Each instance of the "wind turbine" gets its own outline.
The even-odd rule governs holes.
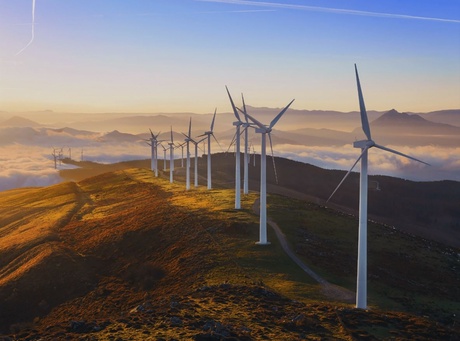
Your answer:
[[[187,138],[185,138],[186,150],[186,155],[187,159],[186,164],[186,190],[189,190],[190,188],[190,156],[189,145],[192,140],[190,136],[191,136],[191,123],[192,121],[190,116],[188,134],[181,133]]]
[[[172,125],[171,128],[171,139],[169,143],[168,143],[170,147],[169,146],[170,152],[170,183],[173,183],[174,164],[174,142],[173,138]]]
[[[176,146],[181,148],[181,168],[185,167],[184,166],[184,152],[185,142],[181,144],[176,144],[178,145]]]
[[[237,120],[233,124],[236,128],[235,138],[236,144],[236,157],[235,180],[235,209],[241,209],[241,182],[240,149],[240,134],[241,136],[240,129],[243,124],[240,118],[237,108],[236,108],[227,86],[226,85],[226,90],[235,116]]]
[[[190,143],[191,142],[194,144],[195,148],[194,147],[195,151],[194,168],[194,186],[197,187],[198,187],[198,153],[199,143],[203,142],[206,138],[205,136],[203,139],[196,141],[192,139],[191,139]]]
[[[355,65],[355,70],[360,110],[362,129],[367,138],[366,140],[356,141],[353,144],[354,148],[361,148],[361,154],[328,199],[327,202],[329,201],[360,160],[361,160],[360,185],[359,208],[358,250],[357,277],[356,308],[367,309],[367,240],[368,186],[368,150],[373,147],[399,155],[427,165],[429,164],[420,160],[397,151],[377,144],[372,139],[369,123],[362,92],[356,64]]]
[[[215,120],[217,108],[216,107],[213,117],[210,128],[210,130],[205,132],[204,134],[198,136],[198,137],[205,136],[207,137],[208,146],[207,163],[207,189],[211,189],[212,188],[211,169],[211,136],[218,142],[215,136],[214,135],[213,131]]]
[[[261,165],[260,188],[260,226],[259,241],[255,244],[264,245],[270,244],[267,240],[267,226],[266,203],[266,135],[268,134],[271,150],[273,155],[272,141],[271,136],[271,132],[273,128],[278,121],[281,117],[287,110],[294,101],[294,98],[270,123],[268,126],[263,124],[259,121],[254,118],[247,113],[244,114],[254,123],[256,127],[255,132],[261,134]]]
[[[164,155],[163,162],[164,166],[163,169],[165,172],[167,168],[166,167],[166,153],[168,149],[163,146],[164,145],[160,143],[160,144],[162,147],[164,151]]]
[[[151,129],[149,129],[151,134],[150,143],[148,143],[151,147],[151,170],[155,172],[155,176],[158,177],[158,145],[159,141],[158,140],[158,136],[160,135],[160,131],[157,135],[154,135]]]
[[[244,179],[243,191],[244,195],[249,193],[248,182],[248,171],[250,159],[249,152],[248,129],[251,125],[248,121],[246,108],[243,94],[242,93],[243,112],[246,122],[244,123],[243,124],[245,136],[244,138],[245,142],[244,151]]]

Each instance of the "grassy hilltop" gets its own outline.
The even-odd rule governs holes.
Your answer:
[[[208,191],[203,187],[186,191],[183,183],[171,184],[163,178],[154,178],[148,169],[130,168],[128,164],[116,171],[105,173],[76,182],[68,182],[44,188],[29,188],[0,192],[0,325],[4,334],[18,340],[55,339],[112,340],[222,340],[381,339],[455,340],[459,338],[458,318],[453,315],[460,309],[458,250],[377,224],[369,225],[369,311],[357,311],[349,301],[328,293],[288,258],[269,228],[270,246],[254,245],[258,238],[258,218],[253,212],[253,204],[258,196],[256,192],[243,197],[242,210],[235,212],[233,190],[222,188]],[[284,232],[293,250],[311,267],[328,281],[347,290],[354,291],[357,225],[354,216],[341,214],[313,203],[271,194],[268,213]]]

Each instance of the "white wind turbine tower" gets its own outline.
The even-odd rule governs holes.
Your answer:
[[[166,153],[168,149],[163,146],[163,144],[160,144],[162,147],[164,151],[164,155],[163,162],[164,166],[163,169],[165,172],[167,168],[166,167],[166,154],[168,153]]]
[[[181,168],[185,167],[184,166],[184,152],[185,142],[181,144],[179,144],[176,146],[181,148]]]
[[[362,127],[363,131],[368,139],[366,140],[357,141],[352,144],[356,148],[360,148],[362,152],[351,168],[328,199],[327,203],[351,172],[358,162],[361,160],[360,185],[359,210],[358,250],[357,279],[356,308],[367,309],[367,215],[368,211],[367,207],[368,199],[368,150],[373,147],[399,155],[427,165],[429,164],[417,159],[392,149],[376,144],[371,137],[371,133],[358,74],[357,68],[355,63],[355,70],[358,94]]]
[[[190,139],[190,143],[191,142],[194,144],[195,148],[194,147],[195,151],[194,168],[194,186],[197,187],[198,187],[198,149],[199,143],[203,142],[206,138],[205,136],[203,139],[196,141],[192,139]]]
[[[243,124],[245,136],[244,138],[245,142],[244,151],[244,180],[243,191],[244,195],[249,193],[248,182],[248,171],[250,159],[249,154],[249,148],[248,133],[248,129],[251,125],[248,121],[246,108],[243,94],[242,93],[243,112],[246,122],[244,123]]]
[[[211,172],[211,136],[218,142],[215,136],[214,135],[213,131],[215,120],[217,108],[216,107],[213,117],[210,128],[210,130],[205,132],[204,134],[197,136],[199,137],[203,136],[207,136],[208,145],[207,164],[207,189],[211,189],[212,187]]]
[[[189,145],[192,140],[190,136],[191,136],[191,117],[190,117],[188,133],[188,134],[189,135],[182,133],[186,138],[185,137],[186,151],[186,177],[186,190],[189,190],[190,188],[190,154]]]
[[[173,183],[174,164],[174,142],[173,138],[172,125],[171,128],[171,139],[169,143],[168,143],[170,147],[169,146],[170,152],[170,183]]]
[[[271,137],[271,132],[274,126],[289,107],[293,103],[294,99],[271,121],[270,125],[266,126],[245,112],[245,115],[256,125],[256,133],[261,133],[261,165],[260,188],[260,228],[259,241],[255,244],[264,245],[270,244],[267,240],[267,235],[266,192],[266,135],[268,134],[271,149],[273,154],[272,142]],[[275,172],[276,175],[276,169]]]
[[[158,136],[160,135],[160,131],[157,135],[154,135],[151,129],[149,129],[151,134],[150,143],[148,143],[151,147],[151,170],[155,172],[155,176],[158,177],[158,145],[159,141],[158,140]]]
[[[240,130],[243,123],[241,120],[232,98],[226,85],[227,93],[235,116],[237,120],[233,124],[236,128],[235,138],[236,144],[236,152],[235,157],[236,157],[235,180],[235,209],[241,209],[241,170],[240,161],[241,163],[240,156],[240,134],[241,136]]]

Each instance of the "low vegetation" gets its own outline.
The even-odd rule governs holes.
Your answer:
[[[400,233],[382,225],[371,225],[370,293],[371,311],[358,311],[348,302],[327,296],[318,284],[299,269],[282,250],[274,234],[269,230],[270,246],[258,246],[258,218],[252,211],[257,192],[243,197],[242,210],[235,211],[233,191],[221,188],[208,191],[203,187],[186,191],[184,184],[170,184],[168,180],[153,177],[151,171],[135,168],[100,174],[84,180],[47,187],[1,192],[0,237],[1,267],[0,297],[3,304],[0,320],[3,333],[16,340],[56,339],[105,340],[212,340],[387,339],[452,340],[459,337],[458,322],[451,314],[459,307],[457,258],[440,245]],[[355,268],[356,230],[354,218],[302,201],[271,195],[269,199],[269,214],[284,231],[293,249],[318,273],[334,284],[353,290]],[[434,283],[435,276],[442,276],[442,283]],[[428,270],[431,276],[418,277]],[[427,259],[418,264],[416,259]]]

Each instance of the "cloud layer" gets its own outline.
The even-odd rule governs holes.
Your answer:
[[[74,160],[80,161],[83,155],[83,160],[104,163],[112,163],[131,160],[146,159],[150,157],[150,148],[141,138],[137,139],[136,136],[117,133],[102,134],[66,129],[57,130],[42,128],[38,129],[28,128],[0,128],[0,191],[19,187],[55,185],[61,181],[58,170],[72,166],[58,163],[58,169],[54,169],[53,149],[58,153],[62,147],[64,157],[72,156]],[[417,181],[451,180],[460,181],[460,147],[445,147],[433,146],[411,147],[388,145],[389,147],[432,164],[428,166],[374,148],[369,151],[369,173],[376,175],[387,175]],[[275,155],[311,164],[326,169],[334,169],[349,170],[361,152],[348,144],[340,147],[316,146],[307,146],[287,144],[278,144],[273,146]],[[253,139],[256,153],[260,153],[260,146],[257,139]],[[229,141],[221,140],[222,148],[226,151]],[[176,158],[181,157],[181,148],[176,150]],[[214,143],[213,151],[220,152],[220,148]],[[359,173],[359,164],[354,170]],[[161,151],[158,156],[164,157]]]

